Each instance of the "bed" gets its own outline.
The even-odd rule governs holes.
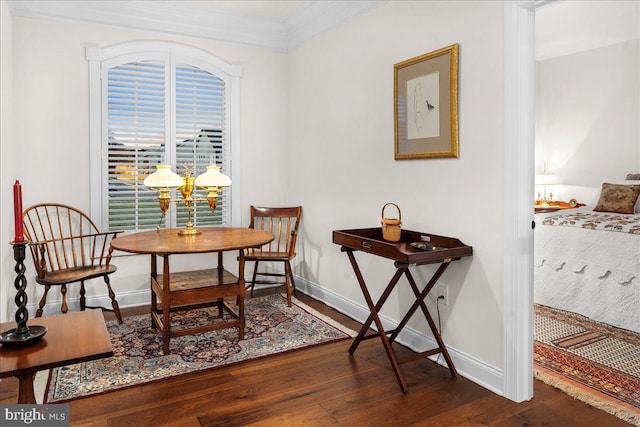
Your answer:
[[[540,304],[581,314],[594,320],[640,333],[640,211],[637,204],[640,185],[630,182],[616,185],[634,187],[635,197],[630,213],[614,212],[621,209],[601,205],[606,190],[604,183],[598,203],[594,206],[542,214],[536,214],[534,261],[534,302]]]

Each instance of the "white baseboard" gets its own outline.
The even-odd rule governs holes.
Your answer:
[[[124,308],[150,304],[150,291],[146,289],[142,290],[123,292],[117,292],[116,297],[120,309]],[[54,292],[57,288],[52,286],[52,290],[49,292],[47,302],[43,310],[43,316],[46,316],[60,313],[61,301],[59,292]],[[102,295],[92,296],[85,298],[87,306],[111,308],[111,301],[107,294]],[[70,292],[67,295],[67,304],[70,311],[76,311],[80,310],[79,295],[69,296]],[[27,307],[30,319],[34,318],[39,302],[27,303]]]
[[[497,394],[503,395],[503,371],[453,347],[446,346],[459,374]],[[331,307],[361,323],[365,322],[370,312],[367,307],[349,300],[338,294],[317,284],[296,276],[296,289]],[[399,335],[396,341],[416,351],[438,347],[434,338],[406,326]],[[120,308],[150,304],[150,291],[147,289],[127,292],[118,292],[117,297]],[[106,294],[101,296],[87,297],[87,305],[111,307],[111,301]],[[44,315],[58,314],[60,309],[60,300],[51,300],[45,306]],[[381,320],[386,330],[390,330],[396,327],[397,323],[381,314]],[[67,298],[69,310],[79,310],[79,297]],[[29,317],[34,318],[38,303],[28,304]],[[442,357],[432,356],[431,359],[446,367],[446,365]]]
[[[503,395],[503,371],[455,348],[447,346],[448,351],[459,374],[497,394]],[[322,302],[361,323],[365,322],[370,313],[367,307],[346,299],[330,290],[299,277],[295,277],[296,283],[296,289]],[[434,338],[406,326],[400,333],[396,341],[415,351],[423,351],[427,349],[436,348],[437,344]],[[380,314],[380,318],[385,329],[390,330],[396,327],[398,323]],[[432,356],[431,359],[446,367],[446,364],[442,357]]]

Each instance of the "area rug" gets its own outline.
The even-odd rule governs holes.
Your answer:
[[[309,347],[345,339],[355,336],[354,332],[321,315],[295,299],[290,308],[283,296],[276,294],[258,298],[247,299],[245,305],[246,321],[245,340],[238,340],[238,328],[231,328],[174,338],[170,342],[170,355],[162,356],[162,337],[157,329],[152,329],[149,315],[125,318],[122,326],[115,321],[106,322],[114,351],[114,357],[52,369],[44,394],[44,403],[59,403],[185,374]],[[217,308],[207,308],[171,314],[173,326],[191,326],[217,320]]]
[[[582,401],[606,411],[634,425],[640,425],[640,334],[592,321],[584,316],[569,312],[536,305],[534,309],[534,330],[535,334],[534,349],[534,370],[536,378],[561,390]]]

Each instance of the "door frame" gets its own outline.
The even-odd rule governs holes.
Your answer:
[[[503,395],[517,403],[533,398],[533,259],[534,181],[535,141],[535,9],[555,0],[527,1],[504,1],[504,79],[505,83],[504,116],[504,273],[504,309],[503,313],[504,331]]]

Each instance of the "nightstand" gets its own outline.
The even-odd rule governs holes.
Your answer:
[[[544,213],[555,212],[561,210],[568,209],[572,209],[580,207],[585,206],[585,204],[579,203],[574,199],[572,199],[568,202],[558,201],[546,202],[548,203],[540,202],[536,202],[534,206],[535,213]]]

